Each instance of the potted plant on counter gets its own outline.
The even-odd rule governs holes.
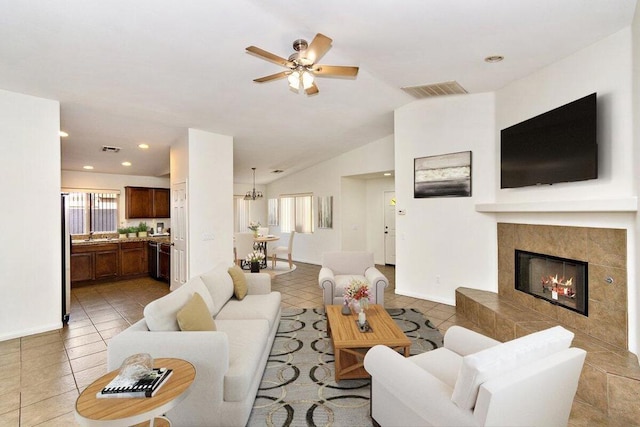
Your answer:
[[[117,231],[119,235],[119,238],[127,238],[128,228],[118,228]]]
[[[127,230],[127,237],[131,238],[136,237],[137,237],[137,227],[128,227]]]
[[[148,233],[148,228],[146,224],[146,222],[140,222],[138,228],[137,226],[138,237],[147,237]]]

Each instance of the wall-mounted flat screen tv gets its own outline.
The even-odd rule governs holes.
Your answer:
[[[501,188],[513,188],[544,184],[550,184],[594,179],[598,178],[597,112],[596,93],[587,96],[502,130],[501,135]]]

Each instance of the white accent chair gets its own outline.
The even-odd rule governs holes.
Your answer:
[[[269,233],[269,227],[258,227],[258,232],[259,236],[267,236]]]
[[[325,305],[342,305],[344,302],[344,291],[353,279],[359,280],[368,283],[370,287],[370,302],[376,304],[384,305],[384,293],[385,289],[389,284],[388,280],[375,266],[373,253],[361,251],[339,251],[335,252],[324,252],[322,258],[322,267],[319,273],[319,285],[323,290],[323,299]]]
[[[385,346],[375,346],[366,354],[364,364],[371,377],[371,416],[381,426],[563,426],[567,425],[586,353],[583,349],[569,347],[575,334],[558,326],[503,343],[458,326],[452,326],[447,331],[442,348],[406,358]]]
[[[270,254],[272,261],[272,268],[275,268],[277,255],[281,254],[282,255],[287,255],[288,262],[289,264],[289,268],[292,269],[293,268],[292,255],[292,250],[295,231],[291,231],[289,235],[288,246],[276,246],[272,248],[268,248],[268,253]]]
[[[254,236],[253,232],[236,232],[234,235],[235,245],[234,249],[235,257],[235,263],[243,269],[246,263],[246,259],[247,255],[254,251]]]

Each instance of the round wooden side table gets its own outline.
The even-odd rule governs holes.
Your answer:
[[[166,424],[165,418],[161,416],[184,400],[189,395],[189,389],[195,379],[196,371],[192,364],[184,360],[172,358],[161,358],[153,360],[155,367],[163,367],[173,369],[173,373],[152,398],[97,398],[96,394],[100,391],[118,374],[119,370],[115,370],[104,375],[92,383],[81,393],[76,402],[75,413],[77,421],[84,426],[125,427],[148,421],[153,427],[156,417],[160,417],[155,425]]]

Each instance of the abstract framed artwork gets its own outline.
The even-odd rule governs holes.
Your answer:
[[[326,196],[324,197],[318,197],[317,200],[318,226],[318,228],[332,228],[332,206],[333,196]]]
[[[274,199],[268,199],[268,225],[271,226],[277,226],[278,224],[278,199],[272,198]]]
[[[414,198],[449,197],[471,197],[471,151],[462,152],[433,156],[417,158],[414,159]]]

